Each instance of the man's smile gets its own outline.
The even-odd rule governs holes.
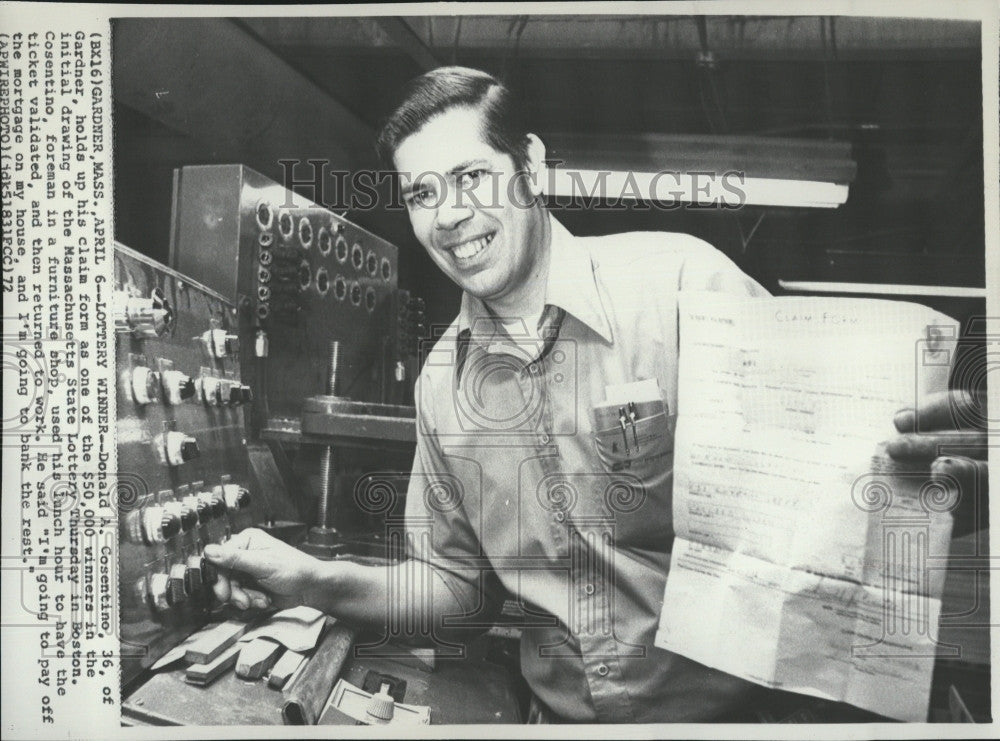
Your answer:
[[[451,253],[456,264],[461,267],[467,267],[491,244],[495,236],[495,232],[489,232],[444,248]]]

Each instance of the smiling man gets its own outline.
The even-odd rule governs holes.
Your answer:
[[[646,232],[577,239],[554,219],[543,204],[545,144],[525,127],[508,90],[489,74],[452,66],[432,71],[412,81],[379,135],[378,150],[399,174],[413,231],[434,262],[464,291],[459,315],[427,356],[417,387],[418,442],[406,507],[413,559],[387,568],[317,561],[252,529],[239,534],[224,546],[205,551],[216,563],[232,571],[215,586],[219,598],[239,605],[304,602],[407,641],[422,638],[448,648],[487,628],[506,598],[516,600],[528,617],[521,644],[521,669],[534,695],[535,715],[551,721],[622,722],[753,720],[750,684],[653,646],[670,560],[672,525],[673,432],[677,413],[677,301],[681,291],[706,289],[744,297],[767,294],[718,250],[689,235]],[[232,572],[249,574],[256,586],[248,589]],[[905,437],[896,446],[907,455],[916,450]],[[421,636],[401,625],[428,625]],[[903,414],[900,432],[913,420]]]

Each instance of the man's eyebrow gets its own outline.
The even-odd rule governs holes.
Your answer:
[[[476,166],[490,165],[488,161],[484,159],[473,159],[461,163],[455,166],[448,171],[447,175],[454,175],[472,169]]]
[[[465,161],[451,168],[447,171],[447,175],[455,175],[463,172],[478,166],[490,166],[490,161],[483,159],[475,159]],[[434,180],[434,178],[426,178],[426,177],[410,183],[402,189],[402,195],[405,197],[417,190],[424,187],[427,180]]]
[[[420,182],[412,182],[402,188],[402,195],[405,197],[411,194],[420,187],[422,187]]]

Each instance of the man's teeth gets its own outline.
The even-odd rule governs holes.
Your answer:
[[[453,253],[458,259],[468,259],[475,256],[489,245],[492,240],[493,236],[492,234],[477,239],[466,242],[454,248]]]

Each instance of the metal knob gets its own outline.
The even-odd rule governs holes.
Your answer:
[[[186,496],[182,500],[182,504],[186,510],[193,511],[195,515],[195,524],[205,524],[210,517],[210,504],[196,494]]]
[[[115,297],[115,319],[116,331],[129,332],[138,339],[155,339],[172,328],[175,320],[173,309],[160,289],[155,287],[148,298],[131,296],[119,291]]]
[[[133,399],[137,404],[144,405],[159,399],[159,381],[156,373],[145,366],[136,366],[131,370],[129,383]]]
[[[185,577],[186,567],[184,563],[177,563],[171,566],[168,575],[169,600],[171,605],[176,605],[186,601],[188,594],[186,587],[186,581]]]
[[[213,491],[203,491],[198,494],[198,498],[206,505],[209,519],[219,518],[225,515],[227,509],[226,504],[221,492],[217,493]]]
[[[215,358],[223,358],[238,355],[239,351],[239,339],[237,335],[231,334],[220,328],[216,328],[205,331],[201,337],[210,355]]]
[[[163,455],[167,464],[171,466],[178,466],[199,456],[200,452],[197,441],[194,437],[178,431],[167,431],[162,437]]]
[[[142,528],[144,541],[150,544],[161,543],[178,534],[181,529],[180,519],[176,513],[161,505],[152,505],[142,510]]]
[[[194,555],[187,558],[185,565],[184,577],[185,583],[185,590],[190,595],[196,595],[202,590],[204,582],[204,575],[203,577],[205,559],[199,555]]]
[[[167,370],[162,372],[160,377],[166,399],[168,403],[174,405],[182,403],[186,399],[190,398],[195,395],[196,391],[194,380],[184,373],[176,370]]]
[[[389,684],[382,684],[379,692],[373,695],[370,699],[366,710],[367,714],[378,721],[388,721],[392,719],[394,715],[394,700],[389,693]]]
[[[231,405],[238,405],[252,401],[253,397],[252,391],[250,387],[244,384],[233,382],[228,389],[228,403]]]
[[[150,576],[148,587],[148,597],[156,609],[161,612],[169,610],[171,606],[170,597],[170,582],[169,575],[165,573],[157,573]]]
[[[251,498],[250,492],[246,489],[236,484],[225,483],[217,487],[213,490],[215,494],[220,495],[223,499],[227,508],[232,511],[237,511],[244,508],[249,505]]]

